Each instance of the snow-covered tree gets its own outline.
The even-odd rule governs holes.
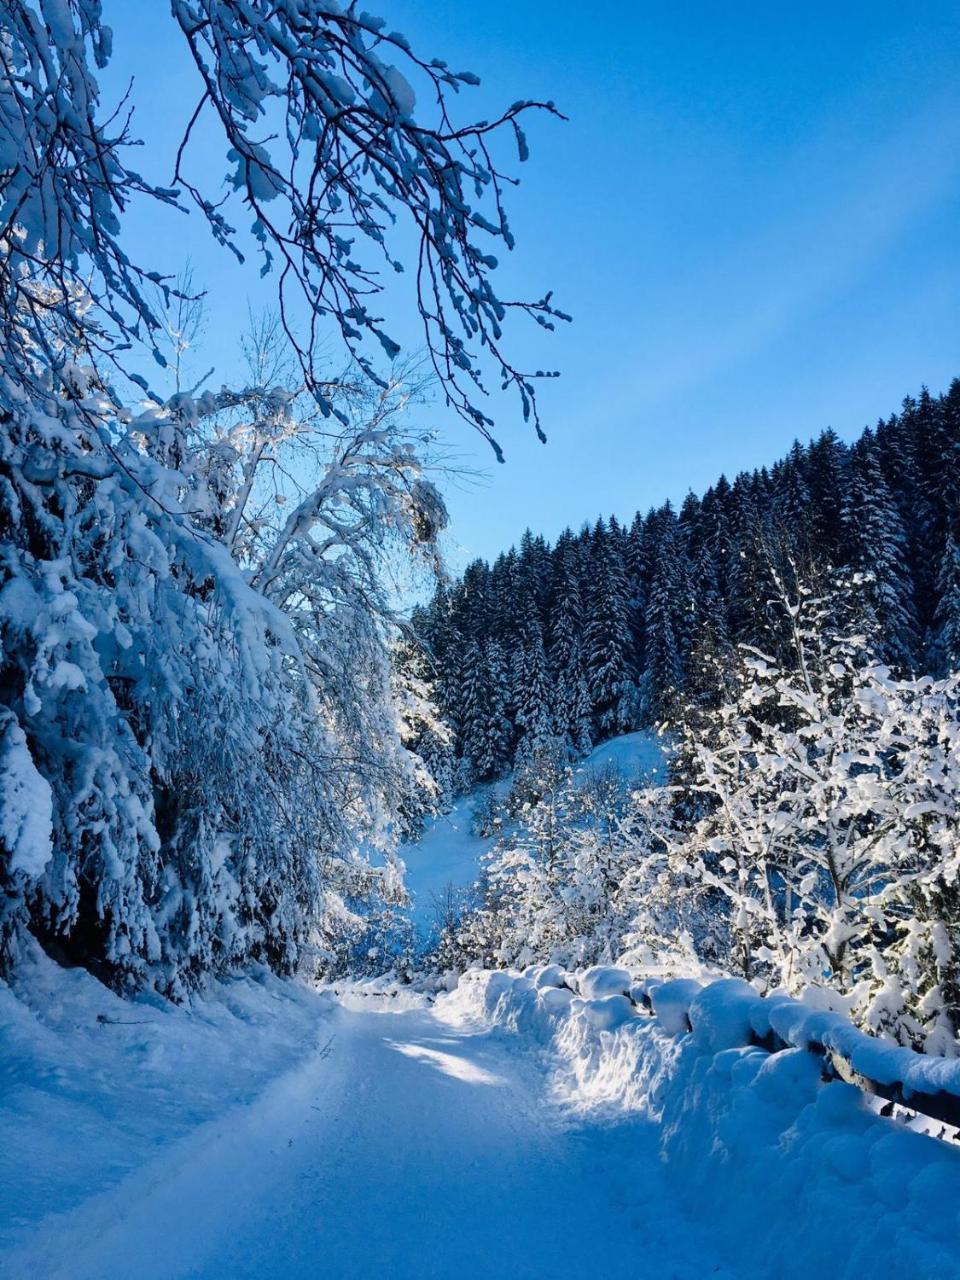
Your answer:
[[[542,628],[532,599],[528,596],[517,647],[514,653],[512,677],[512,699],[519,738],[517,750],[518,758],[531,760],[554,737],[553,692],[543,639]]]
[[[868,434],[858,442],[851,464],[849,483],[844,495],[841,517],[845,538],[845,563],[852,569],[870,576],[868,595],[882,636],[882,657],[904,672],[914,669],[918,644],[918,626],[912,599],[910,578],[906,563],[907,540],[902,522],[881,470],[873,437]]]
[[[556,694],[555,724],[558,735],[565,737],[574,754],[586,754],[592,744],[591,707],[583,657],[584,617],[579,578],[580,562],[572,538],[568,538],[561,550],[559,558],[552,629],[548,656]]]
[[[401,745],[387,649],[391,618],[378,572],[390,542],[430,545],[443,510],[399,424],[396,390],[374,392],[313,473],[288,491],[289,514],[260,472],[288,474],[289,452],[316,445],[311,425],[292,421],[290,394],[259,390],[193,399],[183,396],[124,421],[119,419],[91,373],[72,368],[69,394],[53,383],[41,418],[34,399],[9,421],[2,442],[11,476],[4,495],[8,534],[0,592],[0,626],[11,763],[42,779],[52,798],[52,829],[25,864],[19,829],[3,832],[11,873],[3,912],[8,940],[23,923],[56,936],[80,959],[95,959],[120,980],[151,981],[173,992],[204,970],[254,955],[288,969],[321,919],[333,861],[342,880],[363,833],[385,841],[391,814],[412,783],[413,762]]]
[[[650,821],[637,818],[641,810],[631,802],[631,782],[614,767],[600,770],[578,770],[556,757],[543,761],[537,777],[540,785],[523,790],[524,803],[512,805],[513,821],[487,857],[476,905],[461,920],[458,936],[462,954],[491,964],[521,966],[536,961],[556,961],[572,967],[617,959],[630,941],[643,867],[649,863],[654,838]]]
[[[960,549],[954,537],[950,533],[943,554],[937,581],[938,601],[934,618],[929,650],[929,658],[933,671],[940,675],[960,669]]]
[[[585,625],[583,655],[587,684],[597,729],[603,736],[625,731],[633,726],[636,714],[636,697],[631,658],[632,638],[628,621],[628,591],[623,557],[618,555],[615,541],[601,521],[594,530],[589,565],[590,582],[585,608]]]
[[[694,762],[692,786],[707,801],[707,811],[686,830],[663,830],[675,892],[699,904],[687,914],[715,931],[718,920],[726,931],[720,961],[747,977],[792,990],[820,984],[853,999],[862,1019],[911,1042],[956,1017],[942,993],[953,981],[959,939],[953,926],[936,917],[941,894],[951,893],[957,877],[958,771],[957,682],[897,681],[874,660],[863,637],[834,631],[829,623],[836,604],[806,593],[788,605],[795,661],[786,669],[752,648],[743,649],[735,699],[717,710],[707,731],[685,745]]]
[[[506,308],[551,326],[557,315],[548,298],[532,303],[501,302],[492,286],[491,241],[513,246],[491,148],[501,128],[526,152],[518,103],[496,120],[463,126],[451,122],[447,99],[476,78],[423,59],[373,15],[307,1],[290,8],[256,0],[175,0],[170,9],[196,67],[198,101],[182,145],[170,159],[175,187],[153,187],[129,166],[130,114],[102,104],[95,74],[113,55],[99,0],[5,4],[0,56],[0,626],[0,939],[7,962],[26,927],[115,978],[178,993],[208,970],[252,957],[289,970],[308,949],[332,956],[368,906],[390,913],[402,894],[394,866],[360,857],[360,841],[387,846],[418,766],[407,750],[388,656],[394,625],[383,575],[393,545],[434,557],[443,511],[402,413],[407,394],[370,353],[398,354],[371,305],[381,261],[400,272],[391,223],[408,217],[419,238],[416,302],[433,367],[451,404],[487,435],[491,421],[475,404],[485,357],[537,421],[533,377],[513,367],[501,347]],[[191,300],[155,263],[133,262],[122,245],[123,212],[135,196],[201,213],[217,241],[243,255],[215,177],[191,171],[190,135],[202,115],[224,138],[233,201],[261,253],[264,272],[278,266],[281,333],[296,361],[296,376],[191,396],[179,377],[169,400],[150,387],[130,349],[144,343],[162,368],[172,332],[176,367],[183,333],[166,312]],[[348,381],[327,378],[313,359],[327,321],[338,331],[354,362]],[[289,289],[298,287],[310,322],[302,339],[292,327]],[[433,121],[415,116],[416,86],[437,106]],[[123,403],[130,384],[144,390],[143,404]]]
[[[440,717],[435,701],[430,662],[414,632],[406,628],[392,649],[392,664],[395,690],[394,697],[400,720],[400,740],[413,757],[413,785],[398,807],[404,838],[409,839],[421,833],[426,816],[445,809],[451,797],[453,782],[453,752],[452,733]]]
[[[664,539],[647,598],[644,629],[646,640],[645,699],[647,717],[656,722],[670,719],[676,710],[684,688],[685,678],[682,656],[681,613],[683,605],[678,570],[678,553],[672,527],[668,526],[668,536]]]
[[[510,726],[505,717],[506,679],[505,664],[500,646],[493,641],[483,646],[473,639],[467,646],[463,668],[461,740],[464,757],[469,761],[473,781],[488,782],[502,773],[507,763],[510,744]]]

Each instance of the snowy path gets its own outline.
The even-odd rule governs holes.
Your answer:
[[[728,1276],[710,1255],[709,1246],[670,1200],[650,1132],[637,1122],[614,1127],[572,1125],[542,1099],[544,1076],[503,1039],[448,1026],[424,1009],[374,1013],[338,1007],[330,1013],[329,1044],[248,1107],[204,1127],[120,1186],[45,1227],[0,1273],[77,1280],[141,1280],[328,1277],[332,1280],[446,1277],[468,1280],[605,1276],[686,1280]]]

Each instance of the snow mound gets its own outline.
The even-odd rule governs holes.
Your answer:
[[[864,1036],[838,1015],[818,1013],[783,997],[763,999],[747,984],[729,979],[704,985],[691,981],[633,983],[642,1006],[622,995],[555,1001],[556,991],[515,973],[471,971],[463,976],[457,989],[437,1002],[439,1014],[451,1022],[483,1020],[547,1046],[554,1062],[556,1096],[569,1108],[580,1113],[635,1114],[656,1126],[661,1154],[679,1197],[707,1219],[738,1273],[767,1280],[805,1280],[818,1273],[844,1280],[894,1280],[907,1274],[960,1276],[960,1149],[879,1115],[862,1091],[837,1079],[825,1080],[823,1047],[842,1044],[862,1069],[930,1083],[954,1080],[955,1064],[908,1053]],[[772,1053],[755,1042],[772,1031],[779,1038]],[[570,976],[581,991],[586,974]]]
[[[577,979],[579,991],[587,1000],[606,996],[626,996],[630,991],[632,980],[629,970],[612,966],[596,965],[585,970]]]
[[[263,971],[252,976],[213,984],[191,1004],[176,1006],[152,996],[123,1000],[82,969],[62,969],[34,945],[20,966],[15,989],[0,981],[0,1274],[6,1274],[2,1255],[49,1215],[63,1213],[114,1186],[165,1151],[186,1134],[252,1101],[275,1079],[309,1056],[322,1038],[331,999],[293,981],[283,981]]]
[[[662,737],[649,730],[641,730],[615,737],[595,747],[578,767],[587,770],[615,767],[627,778],[638,776],[651,784],[662,780],[666,759],[665,743]]]
[[[533,965],[524,970],[524,976],[532,981],[537,988],[544,988],[551,987],[556,988],[569,987],[568,975],[561,965],[554,964]]]
[[[623,995],[614,994],[596,998],[576,1001],[571,1004],[571,1012],[586,1019],[592,1025],[601,1030],[613,1030],[633,1018],[635,1010],[631,1001]]]

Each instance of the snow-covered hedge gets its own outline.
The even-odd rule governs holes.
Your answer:
[[[663,1158],[676,1178],[677,1192],[714,1216],[717,1236],[750,1276],[805,1277],[819,1272],[842,1277],[956,1274],[956,1242],[960,1235],[960,1150],[878,1115],[859,1088],[827,1075],[824,1049],[838,1052],[860,1073],[882,1083],[960,1095],[960,1072],[954,1062],[918,1055],[866,1036],[838,1015],[818,1012],[786,998],[763,998],[742,981],[634,981],[627,970],[602,967],[571,975],[551,965],[517,972],[470,971],[438,1005],[443,1016],[490,1022],[545,1045],[556,1060],[558,1095],[574,1107],[635,1111],[659,1124]]]

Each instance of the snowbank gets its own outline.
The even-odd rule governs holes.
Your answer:
[[[693,981],[634,983],[632,999],[619,994],[593,995],[604,984],[596,969],[588,975],[550,973],[557,986],[544,985],[544,970],[531,967],[523,973],[469,972],[454,992],[438,1000],[439,1014],[451,1021],[483,1021],[529,1037],[548,1049],[554,1064],[556,1096],[570,1109],[622,1117],[626,1110],[658,1125],[660,1149],[679,1196],[710,1220],[721,1246],[745,1275],[789,1280],[821,1273],[848,1280],[889,1280],[909,1274],[960,1277],[960,1149],[879,1116],[859,1088],[824,1075],[825,1055],[805,1045],[826,1045],[846,1054],[864,1074],[953,1087],[955,1064],[908,1053],[862,1035],[839,1016],[818,1013],[787,999],[762,999],[745,983],[727,979],[702,986]],[[608,970],[607,984],[618,987],[622,971]],[[772,1034],[770,1051],[755,1042]]]
[[[173,1006],[155,997],[122,1000],[84,970],[60,968],[35,947],[20,968],[15,990],[0,981],[0,1270],[4,1274],[3,1254],[49,1214],[60,1214],[115,1185],[172,1146],[183,1135],[256,1098],[274,1078],[290,1071],[322,1041],[330,1000],[299,984],[266,974],[213,984],[192,1006]]]

